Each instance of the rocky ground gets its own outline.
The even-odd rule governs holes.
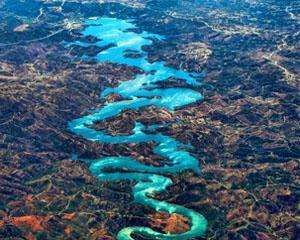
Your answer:
[[[102,88],[116,86],[121,81],[126,81],[141,70],[118,65],[78,61],[83,52],[92,56],[103,49],[89,48],[65,49],[61,41],[80,39],[80,17],[111,15],[122,18],[134,18],[139,28],[167,36],[166,40],[145,48],[151,61],[165,60],[169,65],[187,70],[205,72],[204,84],[198,89],[204,96],[204,101],[170,113],[166,110],[150,107],[134,111],[125,111],[117,117],[93,125],[98,129],[105,129],[112,134],[127,134],[131,132],[135,119],[147,125],[156,122],[164,125],[158,131],[195,146],[191,153],[201,161],[202,173],[200,177],[188,172],[171,177],[175,183],[167,192],[159,194],[159,198],[197,210],[208,219],[209,227],[205,239],[297,239],[299,227],[299,93],[299,7],[292,1],[233,1],[132,1],[119,4],[112,1],[76,1],[6,1],[0,4],[0,189],[0,239],[113,239],[122,227],[135,225],[150,226],[164,232],[181,232],[189,227],[188,220],[181,216],[154,212],[150,209],[132,203],[131,182],[102,183],[93,177],[83,162],[71,160],[72,154],[76,153],[86,159],[120,154],[134,157],[140,161],[155,165],[165,164],[164,159],[153,154],[154,143],[111,145],[91,143],[79,138],[68,132],[67,122],[105,104],[99,97]],[[170,79],[160,86],[184,86],[180,79]],[[106,101],[118,101],[120,96],[112,95]]]

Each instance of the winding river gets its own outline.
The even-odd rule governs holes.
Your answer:
[[[152,239],[190,239],[204,234],[208,223],[205,218],[197,212],[184,207],[155,199],[155,194],[164,190],[172,184],[172,180],[164,175],[169,174],[175,174],[187,170],[191,170],[199,174],[200,170],[199,161],[188,152],[183,144],[168,136],[158,133],[146,133],[146,127],[137,121],[131,135],[113,136],[103,131],[98,131],[92,128],[93,123],[116,116],[123,111],[129,109],[136,109],[152,105],[173,111],[177,108],[202,100],[202,95],[198,92],[188,88],[160,88],[156,83],[172,77],[182,79],[190,85],[198,85],[199,75],[165,66],[165,62],[161,61],[150,63],[147,59],[147,55],[141,46],[151,45],[154,39],[163,40],[162,36],[145,32],[137,32],[134,24],[130,21],[112,18],[87,19],[82,35],[87,36],[93,36],[100,40],[94,43],[76,41],[68,44],[69,45],[108,47],[96,56],[97,60],[102,63],[107,61],[120,64],[124,64],[142,69],[146,73],[137,75],[131,80],[122,82],[115,88],[108,88],[103,91],[101,97],[105,98],[108,94],[113,93],[121,95],[125,100],[105,104],[102,108],[95,111],[91,114],[69,122],[69,128],[73,133],[91,141],[97,141],[111,144],[128,143],[140,143],[154,141],[156,145],[154,152],[169,160],[170,164],[159,167],[144,164],[134,159],[127,157],[109,157],[89,160],[89,169],[100,181],[134,180],[138,183],[133,187],[134,201],[152,208],[158,211],[163,211],[170,214],[177,213],[190,219],[190,228],[187,232],[176,234],[164,234],[147,227],[128,227],[121,230],[117,235],[117,239],[122,240],[133,239],[132,234],[136,232]],[[139,54],[134,58],[126,56],[127,53]],[[114,168],[115,172],[105,172],[106,168]],[[128,172],[117,171],[126,168]]]

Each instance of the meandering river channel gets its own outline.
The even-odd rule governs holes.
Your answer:
[[[97,131],[91,127],[93,123],[113,117],[128,109],[136,109],[152,105],[173,111],[177,108],[202,100],[202,95],[197,91],[187,88],[160,88],[156,83],[172,77],[181,79],[192,85],[198,85],[198,75],[169,67],[162,61],[150,63],[147,59],[147,53],[142,50],[143,46],[152,44],[154,39],[163,40],[162,36],[145,32],[134,31],[135,25],[130,21],[113,18],[98,18],[85,21],[85,27],[82,33],[85,36],[93,36],[100,40],[95,43],[80,41],[69,43],[71,45],[109,47],[97,55],[97,60],[102,63],[106,61],[141,68],[146,74],[140,74],[128,81],[121,82],[118,87],[105,89],[100,96],[104,98],[109,94],[114,93],[121,95],[125,100],[109,103],[89,115],[70,121],[69,128],[72,132],[88,140],[112,144],[127,143],[140,143],[153,141],[158,145],[153,149],[155,153],[169,160],[168,165],[157,167],[143,164],[137,160],[127,157],[109,157],[98,159],[91,159],[89,168],[92,173],[101,181],[133,180],[137,182],[133,189],[134,200],[138,203],[148,206],[158,211],[164,211],[170,214],[177,213],[190,219],[190,231],[178,234],[165,234],[157,232],[147,227],[139,227],[133,226],[122,229],[116,237],[120,240],[133,239],[132,233],[138,233],[154,239],[190,239],[204,234],[207,226],[207,220],[199,213],[184,207],[155,199],[155,193],[163,191],[172,184],[172,180],[164,175],[169,174],[175,174],[187,170],[191,170],[199,174],[200,170],[199,161],[195,158],[185,149],[183,144],[170,137],[160,133],[150,134],[145,132],[145,126],[138,122],[135,123],[132,135],[113,136],[103,131]],[[138,56],[134,58],[128,57],[125,53],[134,53]],[[107,168],[117,169],[113,172],[105,172]],[[126,168],[128,172],[117,171]]]

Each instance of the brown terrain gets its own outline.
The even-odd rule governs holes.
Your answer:
[[[252,28],[233,27],[224,26],[217,28],[180,18],[163,15],[164,21],[159,23],[155,20],[159,12],[140,20],[140,27],[153,32],[159,24],[163,25],[158,31],[169,29],[169,40],[146,48],[150,61],[165,60],[170,65],[190,70],[207,72],[199,89],[204,96],[204,101],[171,112],[153,107],[144,108],[137,111],[125,111],[117,117],[101,122],[95,123],[94,128],[108,131],[112,134],[130,134],[135,120],[147,125],[158,123],[164,126],[156,130],[193,146],[191,153],[199,159],[202,169],[201,177],[189,171],[171,177],[174,183],[166,192],[157,194],[157,198],[193,209],[204,215],[210,224],[205,239],[257,239],[262,240],[299,239],[299,157],[299,70],[291,63],[299,61],[299,47],[294,39],[283,45],[281,41],[265,48],[264,42],[274,37],[268,33],[257,36]],[[104,183],[92,176],[85,162],[73,160],[72,155],[76,153],[82,158],[94,158],[116,155],[131,156],[144,163],[155,165],[165,164],[164,160],[152,152],[155,143],[110,145],[90,142],[75,136],[67,130],[67,122],[104,105],[104,100],[99,97],[103,88],[117,86],[120,81],[125,81],[141,71],[139,69],[107,63],[103,64],[79,61],[77,57],[86,51],[92,56],[104,49],[65,49],[60,42],[63,33],[50,41],[19,44],[0,48],[0,239],[93,239],[97,240],[114,239],[118,231],[124,227],[137,225],[148,226],[166,233],[181,233],[189,228],[189,219],[177,214],[170,215],[135,204],[131,192],[134,183],[125,181]],[[180,79],[169,79],[163,86],[184,86]],[[27,25],[19,25],[13,34],[21,34],[29,29]],[[119,101],[121,96],[111,95],[106,101]],[[130,17],[140,10],[126,10],[125,14]],[[263,44],[258,46],[248,44],[252,39]],[[134,1],[139,8],[140,1]],[[145,239],[140,236],[134,236],[138,239]]]

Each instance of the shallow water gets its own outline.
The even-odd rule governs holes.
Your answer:
[[[207,226],[207,222],[203,216],[195,211],[173,204],[151,198],[156,193],[164,190],[172,184],[172,180],[162,175],[168,173],[178,173],[185,170],[191,170],[198,174],[200,173],[199,161],[184,150],[184,145],[171,137],[160,134],[148,134],[144,132],[145,127],[137,121],[132,135],[124,136],[112,136],[104,132],[92,129],[91,124],[115,116],[127,109],[138,109],[142,107],[152,105],[172,111],[177,108],[202,100],[202,96],[199,92],[186,88],[159,88],[156,83],[172,77],[181,79],[192,85],[201,85],[198,81],[200,74],[190,73],[165,66],[163,61],[150,63],[147,58],[147,54],[142,50],[143,46],[152,44],[154,39],[163,40],[162,36],[146,32],[138,33],[134,30],[135,26],[132,22],[113,18],[100,18],[98,19],[90,19],[85,22],[86,26],[82,34],[86,36],[94,36],[100,40],[93,44],[81,41],[68,43],[67,46],[77,45],[82,46],[94,45],[103,47],[113,44],[111,47],[99,53],[96,58],[100,62],[107,61],[137,67],[145,71],[145,74],[141,74],[128,81],[121,82],[118,87],[105,89],[102,94],[102,98],[113,92],[122,96],[127,100],[107,104],[91,114],[69,122],[69,129],[74,133],[88,140],[113,144],[124,143],[137,143],[153,141],[157,143],[154,152],[170,161],[169,165],[158,167],[145,165],[132,158],[124,157],[112,157],[89,160],[91,172],[102,181],[133,180],[138,182],[133,189],[134,201],[153,208],[157,211],[164,211],[170,213],[177,213],[189,218],[191,226],[189,231],[178,234],[163,234],[146,227],[128,227],[121,230],[118,234],[118,239],[132,239],[131,233],[140,233],[154,239],[188,239],[203,235]],[[124,56],[128,51],[140,54],[138,58],[129,58]],[[105,172],[105,168],[113,168],[117,171],[113,173]],[[128,169],[130,173],[117,172],[122,168]]]

